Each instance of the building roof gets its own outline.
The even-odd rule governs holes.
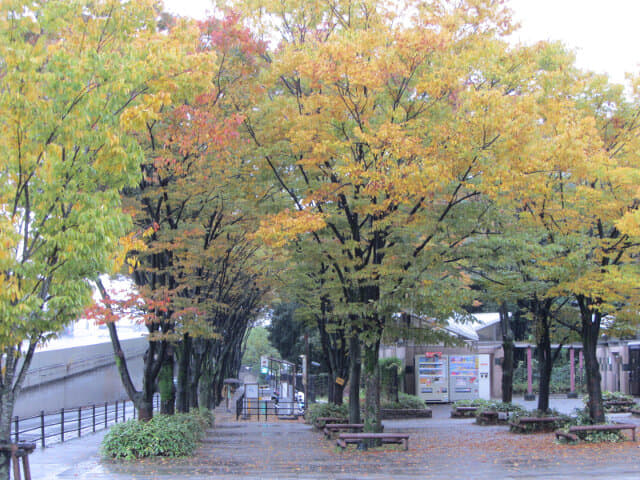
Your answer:
[[[475,341],[479,340],[478,331],[483,328],[499,322],[499,313],[495,312],[496,313],[480,313],[454,317],[447,319],[447,324],[444,328],[451,333],[462,337],[469,340]]]

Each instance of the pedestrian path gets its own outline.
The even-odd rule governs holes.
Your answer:
[[[384,421],[385,431],[403,431],[411,435],[409,452],[393,448],[382,451],[338,451],[334,443],[302,422],[258,422],[236,421],[235,414],[224,407],[216,409],[216,424],[194,457],[185,459],[148,459],[137,462],[117,462],[99,458],[99,445],[104,433],[87,436],[35,452],[31,457],[33,480],[87,479],[98,480],[161,480],[179,478],[187,480],[222,479],[329,479],[344,480],[356,478],[435,479],[467,480],[526,479],[594,479],[637,480],[640,476],[640,469],[638,465],[639,443],[564,446],[554,444],[553,434],[520,435],[510,434],[505,426],[476,426],[471,419],[450,419],[450,405],[434,405],[432,419]],[[560,399],[552,399],[552,407],[557,408]],[[536,406],[527,401],[528,409]]]

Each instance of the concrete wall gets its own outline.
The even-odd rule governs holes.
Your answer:
[[[115,362],[111,342],[99,344],[36,352],[15,407],[14,415],[23,416],[37,415],[41,410],[52,412],[60,409],[114,401],[126,398]],[[147,338],[121,340],[132,378],[138,389],[142,382],[143,357],[148,345]]]

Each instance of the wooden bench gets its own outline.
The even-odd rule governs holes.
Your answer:
[[[319,429],[323,429],[324,428],[326,424],[345,423],[347,423],[348,419],[343,417],[317,417],[314,423],[314,426]]]
[[[364,428],[364,424],[349,424],[347,423],[339,424],[329,424],[325,425],[324,430],[323,428],[324,433],[327,438],[331,438],[332,434],[340,432],[362,432],[363,428]]]
[[[559,417],[550,416],[548,417],[520,417],[517,422],[509,422],[510,427],[516,430],[522,431],[526,431],[526,426],[532,424],[553,425],[554,423],[567,421],[565,418]]]
[[[337,445],[344,450],[348,444],[352,443],[365,446],[366,448],[366,440],[377,440],[384,444],[403,444],[404,450],[408,450],[408,446],[409,434],[397,433],[341,433],[337,440]]]
[[[475,414],[479,408],[475,406],[457,406],[459,407],[454,407],[454,408],[451,412],[451,417],[454,418],[458,418],[471,416],[468,414]]]
[[[507,422],[510,414],[510,412],[487,411],[481,411],[476,414],[476,423],[481,424],[486,424],[493,425]]]
[[[10,445],[2,444],[0,446],[0,452],[5,452],[10,453],[13,466],[13,476],[14,480],[20,480],[21,478],[19,458],[21,458],[25,480],[31,480],[31,476],[28,455],[34,451],[36,447],[35,443],[23,442],[16,444],[8,444]]]
[[[564,437],[577,442],[579,439],[577,433],[582,432],[599,432],[601,431],[608,432],[626,430],[631,430],[632,441],[636,441],[636,425],[630,424],[615,423],[613,424],[583,425],[577,426],[573,426],[568,429],[568,433],[558,430],[555,432],[556,438]]]

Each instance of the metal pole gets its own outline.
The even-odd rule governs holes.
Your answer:
[[[126,400],[124,400],[123,403],[122,419],[124,423],[126,420]]]
[[[18,443],[19,441],[19,417],[17,416],[14,417],[15,427],[14,426],[15,434],[15,442]]]
[[[78,437],[81,437],[81,422],[82,420],[81,407],[78,407],[78,422],[77,427],[78,433]]]
[[[309,384],[309,352],[310,354],[308,334],[306,332],[304,336],[305,344],[305,356],[304,363],[305,361],[304,370],[305,380],[304,391],[305,399],[304,397],[305,405],[305,409],[309,404],[309,389],[310,391]]]
[[[95,434],[96,430],[96,407],[94,403],[92,406],[92,430]]]
[[[106,429],[108,425],[108,402],[105,402],[104,405],[104,428]]]
[[[61,423],[60,421],[61,427],[61,442],[64,442],[64,408],[61,408],[60,413]]]
[[[530,397],[532,394],[532,348],[529,346],[527,349],[527,391]]]
[[[118,402],[116,399],[115,404],[115,423],[119,422],[118,421]]]
[[[45,411],[41,410],[40,414],[40,418],[41,438],[41,445],[43,449],[45,446],[45,427],[44,412]]]

